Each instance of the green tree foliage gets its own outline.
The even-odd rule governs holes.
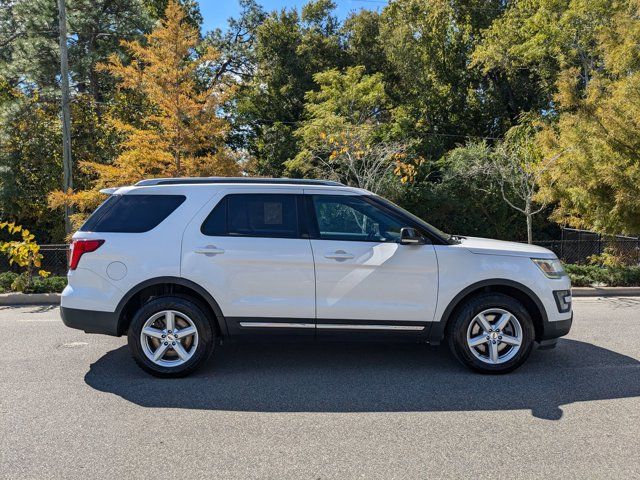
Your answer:
[[[392,127],[389,103],[381,73],[367,75],[363,66],[345,68],[344,74],[334,69],[315,74],[314,79],[320,90],[308,92],[306,98],[306,119],[296,131],[302,147],[300,153],[292,160],[286,163],[288,171],[297,174],[334,178],[347,184],[379,192],[393,169],[399,164],[404,165],[409,143],[386,140]]]
[[[582,80],[580,72],[574,69],[567,69],[560,77],[557,97],[560,113],[558,120],[550,125],[542,139],[543,144],[549,151],[560,155],[559,160],[548,173],[541,198],[558,203],[553,218],[557,221],[584,228],[593,228],[602,232],[636,234],[640,233],[640,50],[640,3],[634,1],[614,16],[612,28],[601,32],[599,47],[601,68],[592,73],[590,81],[584,90],[579,87]]]
[[[316,88],[312,75],[327,69],[343,65],[344,52],[341,47],[339,37],[339,25],[332,13],[335,4],[328,0],[317,0],[306,5],[301,13],[294,10],[284,10],[270,14],[258,28],[255,51],[256,59],[256,74],[237,102],[238,125],[246,134],[246,147],[254,159],[249,168],[250,172],[262,175],[279,176],[285,172],[285,162],[295,157],[300,148],[295,133],[304,113],[305,93]]]

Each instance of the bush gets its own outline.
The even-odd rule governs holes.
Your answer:
[[[67,283],[67,278],[62,276],[40,277],[31,277],[30,282],[25,274],[17,274],[13,272],[4,272],[0,274],[0,293],[12,292],[35,293],[60,293],[65,287]]]
[[[587,265],[573,265],[569,264],[564,266],[571,279],[573,286],[590,286],[596,284],[610,286],[640,286],[640,266],[609,266]]]
[[[66,277],[54,276],[43,278],[34,278],[31,283],[24,291],[24,293],[60,293],[64,289],[67,284],[67,280]]]
[[[4,293],[11,290],[12,285],[15,280],[18,276],[18,274],[11,272],[4,272],[0,274],[0,293]]]

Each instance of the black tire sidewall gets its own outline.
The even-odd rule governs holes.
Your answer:
[[[128,332],[128,344],[132,355],[137,364],[145,371],[155,376],[168,378],[184,376],[192,372],[208,359],[213,349],[214,343],[214,333],[209,320],[203,310],[198,304],[183,297],[175,296],[161,296],[153,299],[142,306],[135,314],[131,322]],[[140,340],[141,331],[146,321],[153,315],[164,310],[174,310],[185,314],[192,320],[198,331],[198,343],[194,355],[184,364],[174,367],[163,367],[152,362],[144,353]]]
[[[450,349],[458,360],[469,368],[482,373],[493,374],[509,373],[524,363],[532,351],[535,338],[535,331],[531,316],[524,306],[517,300],[506,295],[493,293],[476,296],[470,299],[454,314],[448,336]],[[504,363],[493,365],[485,363],[475,357],[470,350],[467,344],[467,330],[472,319],[479,313],[490,308],[498,308],[506,310],[517,318],[522,328],[523,341],[517,354],[510,360]]]

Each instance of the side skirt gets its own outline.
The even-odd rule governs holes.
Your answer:
[[[429,322],[412,322],[351,319],[347,320],[329,319],[287,318],[283,319],[266,317],[225,317],[231,338],[281,337],[285,338],[289,337],[325,340],[395,340],[426,341],[429,328]]]

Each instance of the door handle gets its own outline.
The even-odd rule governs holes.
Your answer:
[[[342,250],[337,250],[337,251],[325,254],[325,258],[339,260],[344,260],[353,259],[354,255],[346,252]]]
[[[212,255],[222,254],[226,251],[223,249],[217,248],[216,246],[212,245],[207,245],[206,247],[198,248],[194,250],[195,253],[200,254],[204,254],[209,256]]]

